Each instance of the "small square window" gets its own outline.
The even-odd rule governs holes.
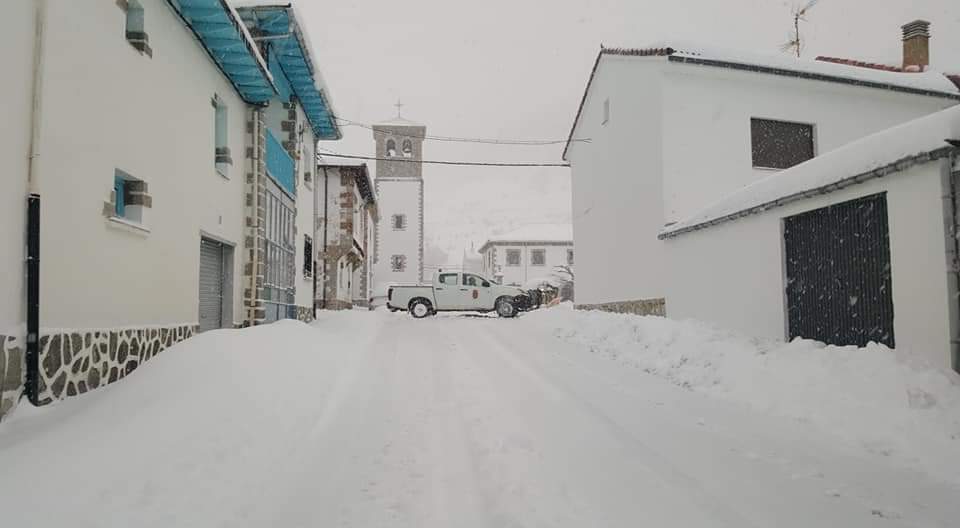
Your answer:
[[[521,260],[521,251],[518,249],[506,249],[506,262],[507,266],[520,266]]]
[[[115,170],[114,182],[112,195],[113,199],[111,209],[107,215],[137,223],[144,223],[145,210],[152,207],[152,198],[147,192],[147,183],[135,178],[122,170]]]
[[[396,214],[392,216],[392,225],[394,230],[405,230],[407,226],[407,222],[406,215],[402,214]]]
[[[779,169],[786,169],[804,162],[814,157],[814,132],[812,124],[806,124],[765,119],[751,118],[751,125],[752,165],[756,168]]]
[[[391,270],[394,272],[401,272],[405,271],[406,267],[406,255],[393,255],[391,258]]]
[[[126,40],[136,49],[147,56],[152,57],[152,50],[149,45],[149,39],[145,29],[145,12],[139,0],[122,0],[119,3],[126,13],[125,26],[125,32]]]
[[[532,249],[531,252],[531,265],[536,266],[545,266],[546,262],[546,257],[544,249]]]

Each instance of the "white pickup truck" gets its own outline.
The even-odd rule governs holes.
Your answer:
[[[517,287],[499,285],[476,274],[440,271],[434,275],[432,284],[422,285],[395,285],[388,287],[387,306],[391,311],[406,310],[415,318],[423,318],[441,311],[470,311],[487,312],[496,311],[500,317],[514,317],[521,311],[530,309],[532,304],[531,297],[527,292]]]

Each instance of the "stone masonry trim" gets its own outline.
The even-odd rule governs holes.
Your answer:
[[[574,307],[579,310],[593,310],[617,313],[623,313],[639,315],[666,316],[665,298],[655,298],[653,299],[645,299],[626,301],[622,301],[594,304],[579,304]]]

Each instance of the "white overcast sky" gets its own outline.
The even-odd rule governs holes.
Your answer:
[[[600,43],[606,46],[642,46],[654,42],[697,42],[705,46],[778,53],[792,26],[791,11],[800,1],[784,0],[488,0],[473,3],[459,0],[357,1],[298,0],[298,5],[338,113],[344,118],[369,123],[393,117],[397,98],[403,99],[403,116],[426,124],[430,135],[534,139],[566,138]],[[449,260],[459,262],[463,248],[480,244],[487,236],[529,223],[570,221],[570,172],[566,169],[510,169],[425,166],[426,196],[426,238],[435,249],[428,253],[428,264],[444,259],[435,248],[445,251]],[[803,56],[830,55],[897,64],[901,55],[900,24],[920,18],[932,22],[931,57],[932,67],[960,73],[960,0],[820,0],[801,29],[808,42]],[[559,161],[562,147],[512,147],[426,142],[425,159],[495,161]],[[370,155],[373,151],[372,131],[345,126],[342,142],[321,142],[321,147],[344,153]]]

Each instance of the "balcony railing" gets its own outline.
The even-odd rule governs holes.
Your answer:
[[[295,176],[295,165],[294,161],[288,154],[282,145],[268,129],[266,135],[266,166],[268,174],[285,190],[292,195],[296,195]]]

